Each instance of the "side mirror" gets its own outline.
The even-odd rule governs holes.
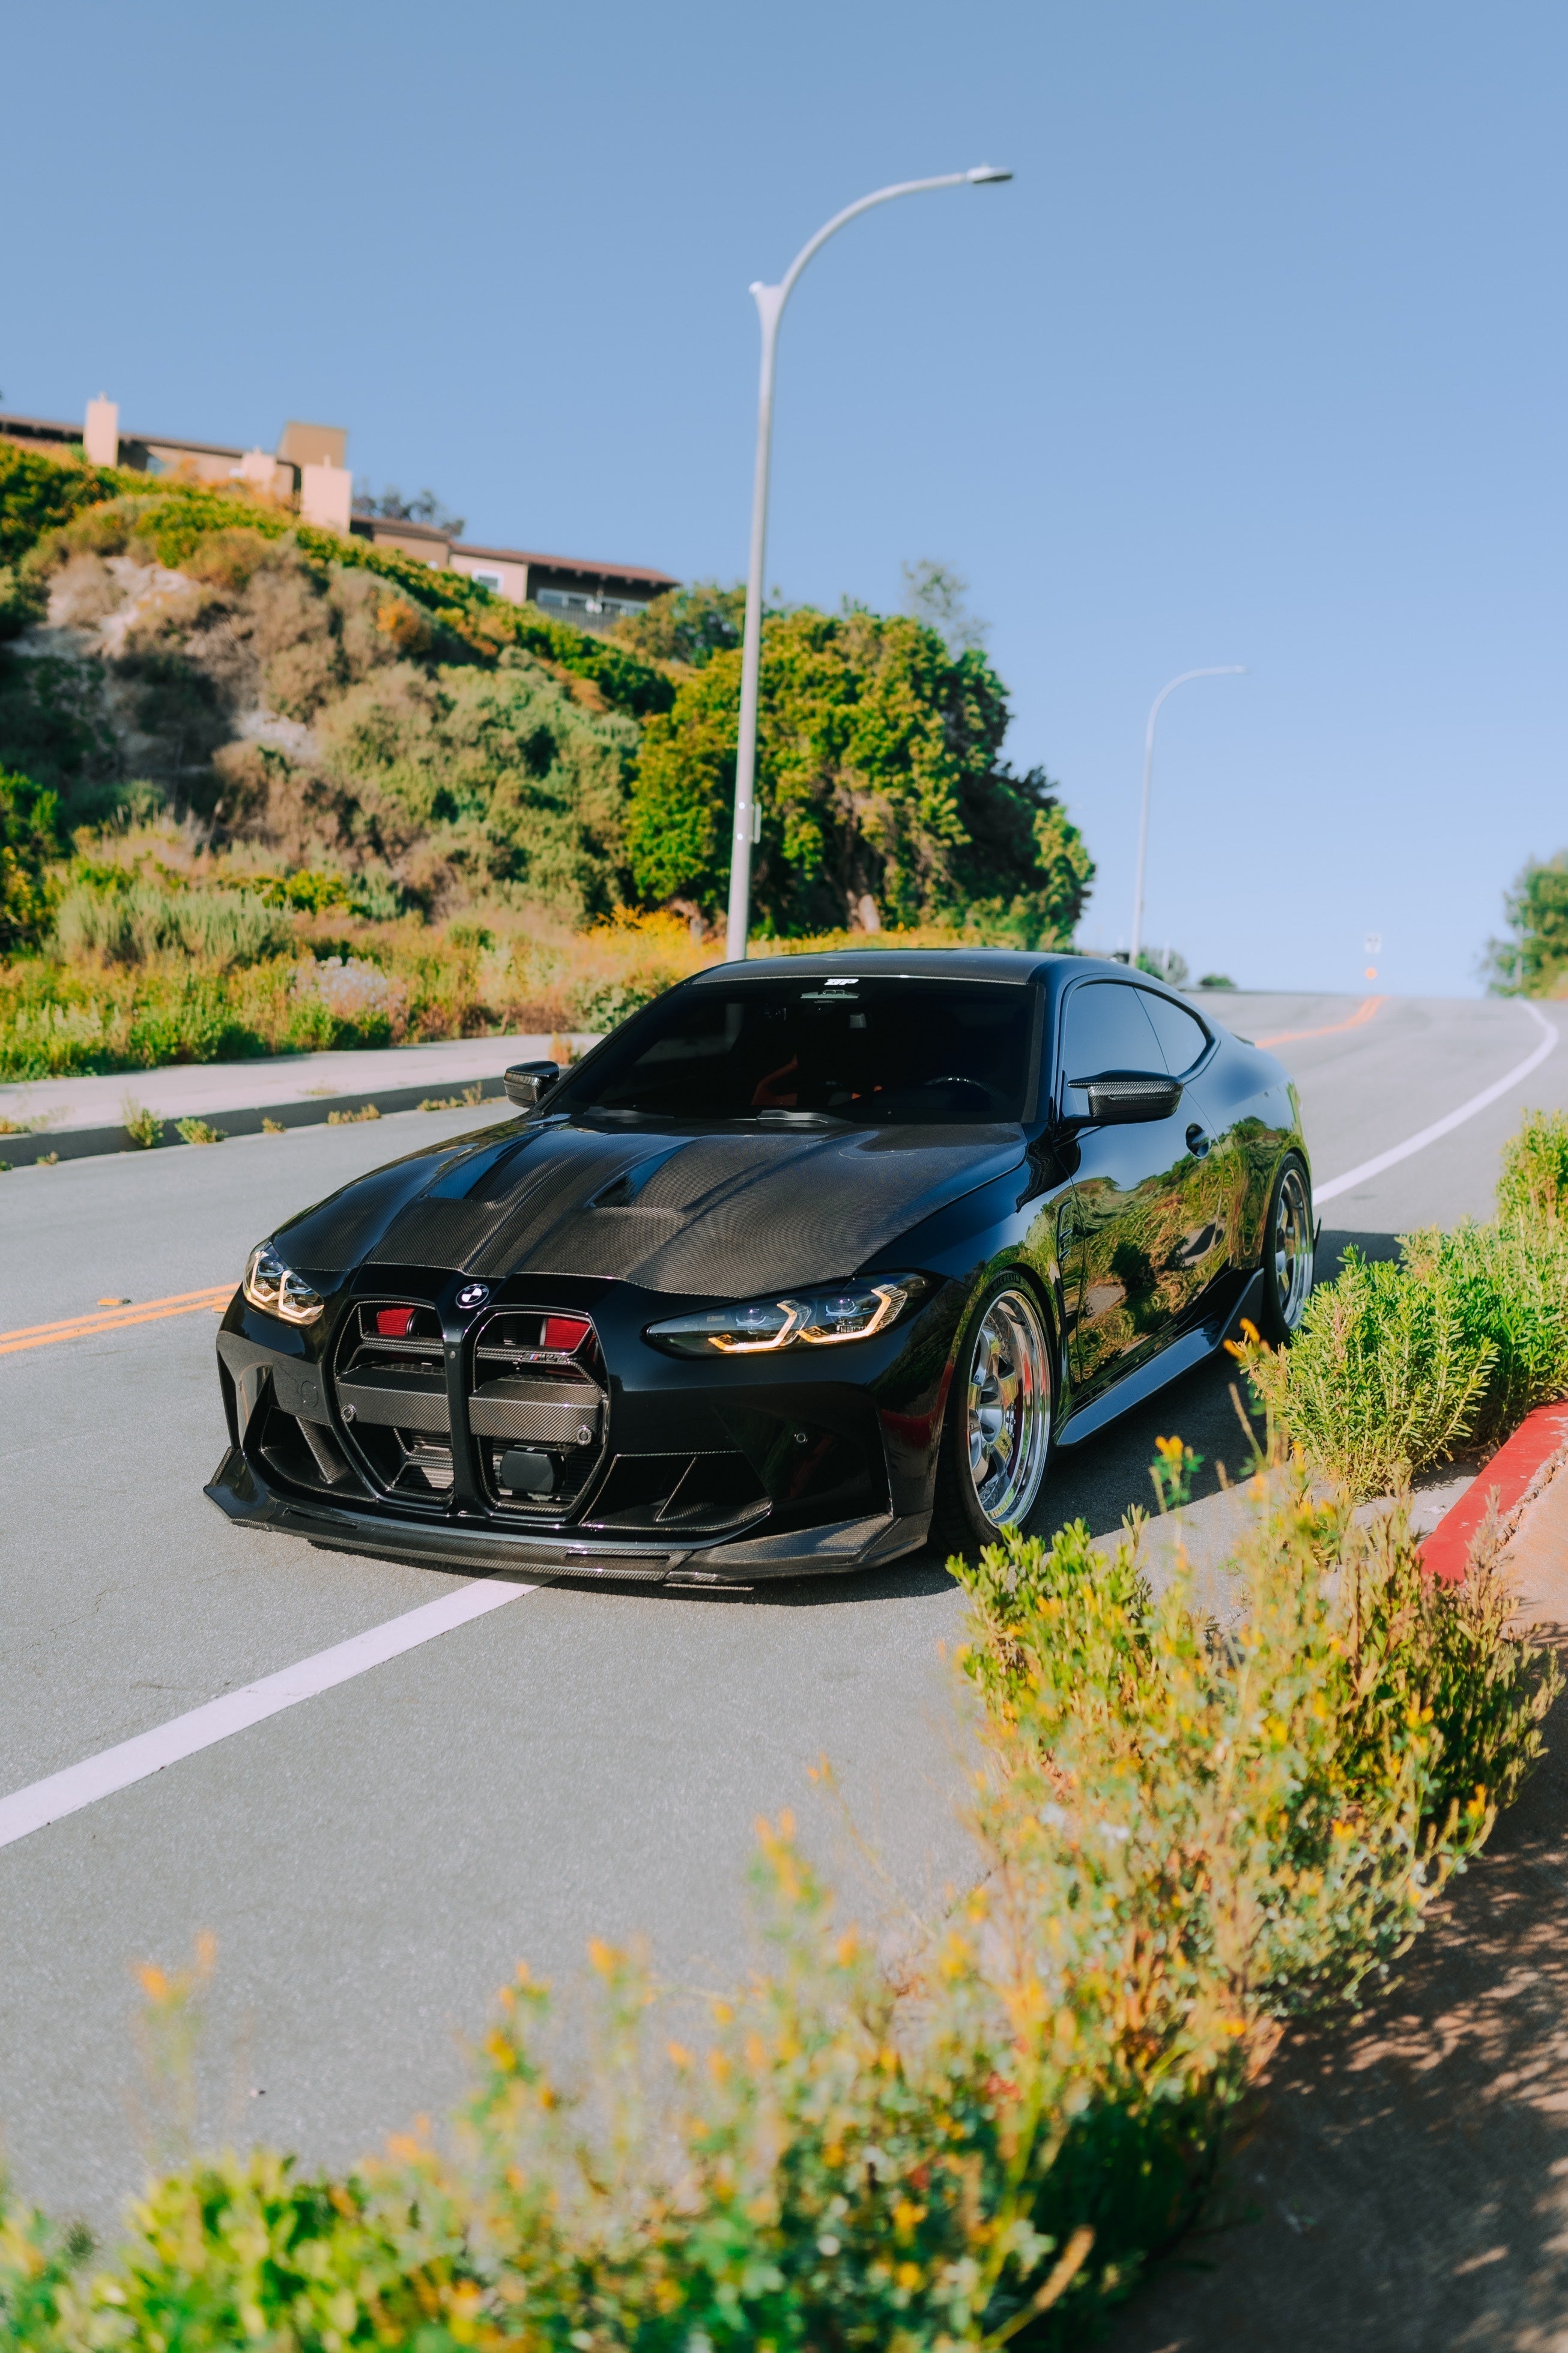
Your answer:
[[[503,1087],[508,1099],[520,1108],[531,1109],[535,1107],[551,1087],[560,1080],[561,1070],[554,1062],[544,1060],[521,1063],[508,1068],[503,1074]]]
[[[1165,1074],[1125,1071],[1110,1071],[1068,1083],[1088,1092],[1088,1116],[1072,1121],[1075,1126],[1152,1123],[1171,1116],[1178,1107],[1184,1092],[1181,1082]]]

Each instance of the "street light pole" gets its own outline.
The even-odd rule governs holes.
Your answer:
[[[1129,959],[1130,967],[1136,967],[1142,942],[1146,854],[1155,722],[1164,700],[1180,685],[1198,678],[1223,675],[1245,674],[1246,665],[1225,665],[1193,670],[1173,678],[1161,691],[1151,708],[1147,724],[1131,934]]]
[[[970,170],[884,187],[850,205],[827,222],[799,252],[779,285],[754,283],[749,288],[758,308],[763,332],[750,555],[743,645],[727,944],[728,959],[743,960],[747,953],[752,849],[759,835],[754,787],[763,589],[776,342],[783,310],[804,268],[830,237],[855,216],[893,198],[935,189],[1005,182],[1013,177],[1009,170],[983,165]]]

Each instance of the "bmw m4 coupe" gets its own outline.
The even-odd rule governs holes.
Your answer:
[[[693,1584],[864,1568],[931,1543],[967,1553],[1047,1510],[1050,1461],[1214,1352],[1247,1314],[1277,1341],[1299,1324],[1313,1277],[1311,1176],[1295,1088],[1277,1060],[1217,1027],[1174,993],[1111,962],[1023,951],[884,951],[767,958],[706,970],[630,1018],[571,1070],[525,1063],[506,1073],[515,1116],[391,1163],[282,1224],[254,1249],[217,1341],[229,1444],[207,1493],[234,1521],[293,1533],[318,1546],[470,1569]]]

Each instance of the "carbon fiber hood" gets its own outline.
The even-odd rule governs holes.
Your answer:
[[[689,1134],[589,1123],[517,1121],[374,1172],[277,1230],[283,1252],[298,1268],[341,1274],[363,1263],[446,1268],[495,1281],[523,1271],[626,1279],[657,1292],[729,1297],[848,1274],[937,1209],[1024,1161],[1024,1135],[1017,1126],[912,1126],[850,1132],[712,1130]]]

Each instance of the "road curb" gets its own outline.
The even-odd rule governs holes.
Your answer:
[[[1517,1514],[1542,1479],[1542,1475],[1568,1444],[1568,1400],[1560,1400],[1534,1409],[1418,1548],[1426,1572],[1451,1583],[1462,1582],[1468,1567],[1471,1546],[1491,1510],[1501,1524]]]
[[[321,1124],[344,1124],[365,1116],[368,1109],[378,1114],[416,1110],[428,1102],[456,1109],[473,1097],[475,1108],[505,1096],[500,1076],[483,1080],[358,1091],[311,1099],[215,1111],[201,1116],[226,1137],[262,1134],[265,1120],[289,1129]],[[43,1130],[21,1135],[0,1135],[0,1167],[16,1168],[35,1164],[114,1154],[128,1155],[138,1150],[122,1124],[95,1128]],[[173,1115],[163,1120],[163,1134],[152,1152],[182,1143]]]

